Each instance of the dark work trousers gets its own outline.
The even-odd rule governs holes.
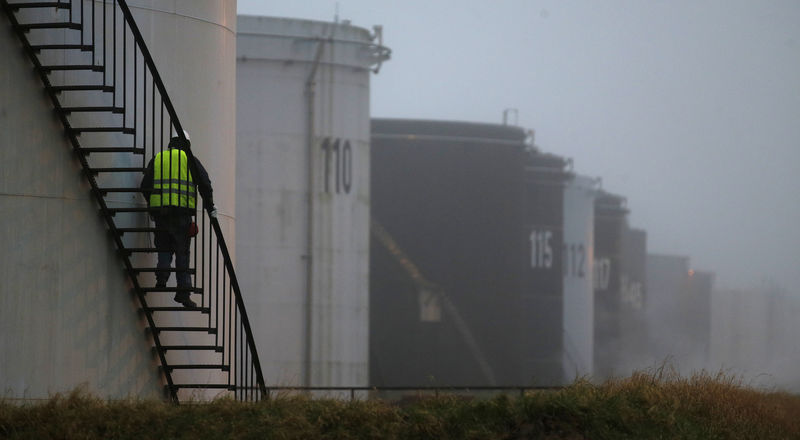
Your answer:
[[[155,247],[166,251],[159,251],[157,267],[162,270],[171,267],[173,253],[175,257],[175,269],[188,269],[189,265],[190,246],[189,227],[192,221],[192,216],[183,214],[157,214],[153,216],[157,229],[164,229],[155,232]],[[186,272],[176,271],[177,287],[188,288],[192,285],[190,273]],[[165,285],[171,273],[167,271],[160,271],[155,273],[157,285]],[[176,293],[180,297],[188,297],[189,291]]]

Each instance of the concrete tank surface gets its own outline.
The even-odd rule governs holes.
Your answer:
[[[351,25],[266,17],[239,16],[237,48],[237,248],[239,281],[245,294],[267,384],[366,385],[368,377],[368,262],[370,197],[369,96],[370,70],[388,57],[388,50],[382,47],[368,31]]]
[[[81,384],[103,397],[158,396],[164,393],[150,342],[144,332],[145,323],[137,312],[138,302],[130,293],[131,287],[84,179],[59,120],[54,116],[51,104],[7,18],[0,16],[0,52],[5,55],[0,67],[0,210],[3,220],[0,241],[7,250],[0,259],[0,395],[12,397],[47,397],[49,393],[69,390]],[[235,0],[159,1],[132,0],[128,1],[183,124],[191,132],[192,148],[210,173],[223,229],[234,252],[235,172]],[[92,166],[141,166],[141,155],[136,159],[119,154],[91,155]],[[123,135],[84,134],[80,139],[83,146],[131,145]],[[55,83],[81,84],[97,80],[98,72],[56,72],[50,76]],[[98,176],[99,186],[138,186],[140,174]],[[107,198],[109,206],[145,206],[141,195],[120,194]],[[70,117],[74,125],[108,125],[122,115],[101,119],[97,115],[83,114]],[[69,91],[60,97],[65,105],[91,105],[92,98]],[[120,225],[143,226],[149,222],[143,213],[117,219]],[[54,21],[54,10],[24,11],[40,21]],[[48,36],[48,43],[71,42],[72,35],[67,31]],[[43,61],[56,64],[65,62],[64,55],[42,53]],[[151,237],[124,237],[127,246],[149,243]],[[82,52],[80,60],[88,62],[92,55]],[[88,12],[91,2],[85,1],[84,6]]]
[[[594,251],[594,203],[597,190],[596,180],[577,174],[572,180],[568,181],[564,189],[563,264],[563,286],[564,304],[563,313],[564,341],[564,376],[569,379],[593,374],[594,320],[594,294],[593,281]]]

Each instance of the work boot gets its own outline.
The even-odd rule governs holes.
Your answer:
[[[174,298],[175,301],[183,305],[184,307],[189,308],[196,308],[197,304],[193,301],[190,298],[189,294],[188,293],[180,294],[182,293],[177,293]]]

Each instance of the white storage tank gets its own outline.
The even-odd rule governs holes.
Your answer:
[[[564,362],[565,376],[568,380],[593,373],[594,341],[594,298],[593,277],[594,255],[594,204],[597,191],[597,181],[586,176],[576,175],[566,183],[564,191],[564,218],[563,289],[564,301],[563,316],[565,356]]]
[[[130,293],[131,285],[93,199],[60,121],[53,116],[53,106],[4,13],[0,13],[0,52],[5,55],[0,67],[0,154],[0,211],[6,220],[0,231],[0,241],[9,251],[0,256],[0,323],[0,387],[8,397],[46,397],[54,392],[67,391],[85,382],[91,392],[107,397],[158,396],[164,392],[150,342],[143,336],[145,323],[137,310],[140,304]],[[234,253],[235,169],[235,40],[236,0],[197,0],[192,2],[129,0],[129,4],[184,127],[191,131],[192,147],[211,175],[221,225]],[[113,18],[113,2],[74,0],[70,2],[75,17],[95,15],[100,21],[104,10],[109,21]],[[112,153],[92,154],[88,159],[92,166],[143,166],[141,156]],[[43,64],[92,63],[92,52],[57,53],[44,50],[39,55]],[[73,126],[119,126],[122,115],[89,114],[74,114],[69,118]],[[79,138],[83,146],[131,146],[130,136],[85,133]],[[103,73],[69,71],[50,74],[53,83],[80,84],[96,83]],[[68,11],[50,8],[22,11],[19,16],[34,22],[68,21]],[[44,35],[40,29],[29,32],[29,38],[44,43],[76,43],[79,33],[69,30]],[[63,105],[110,105],[103,97],[67,91],[59,96]],[[99,186],[139,186],[140,173],[97,176]],[[107,197],[109,206],[146,206],[140,194],[121,193]],[[118,226],[145,226],[146,214],[119,215]],[[150,236],[139,234],[123,237],[128,246],[150,243]],[[119,76],[125,68],[131,78],[134,66],[119,63],[116,68]],[[104,62],[101,49],[94,53],[95,65]],[[117,15],[118,36],[122,35],[121,15]],[[96,48],[102,48],[104,38],[98,34]],[[134,82],[129,80],[126,86],[130,97]],[[154,260],[154,256],[144,255],[136,258]],[[134,47],[128,33],[128,51]],[[125,115],[130,125],[133,116]]]
[[[237,42],[237,273],[244,293],[267,385],[351,386],[368,384],[368,280],[370,132],[369,93],[370,76],[389,55],[380,42],[380,27],[374,33],[349,24],[266,17],[239,16]]]

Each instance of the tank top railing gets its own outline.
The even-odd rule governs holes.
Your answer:
[[[231,257],[219,221],[209,215],[211,208],[202,197],[206,188],[199,187],[196,196],[196,222],[199,232],[192,242],[189,272],[193,277],[191,293],[203,293],[197,315],[203,314],[204,326],[183,327],[183,331],[192,333],[191,342],[209,341],[197,346],[165,344],[164,334],[180,332],[182,327],[159,325],[153,314],[183,311],[176,307],[150,307],[147,294],[160,292],[149,275],[157,271],[150,258],[134,258],[134,254],[158,252],[155,247],[136,247],[128,234],[152,234],[153,227],[129,227],[128,223],[141,224],[152,210],[140,200],[138,207],[110,207],[105,197],[117,193],[143,193],[137,186],[140,175],[151,158],[168,149],[169,139],[175,135],[185,141],[184,128],[129,6],[125,0],[64,0],[41,2],[0,0],[25,48],[41,77],[80,161],[121,254],[151,331],[171,398],[178,401],[181,388],[189,396],[195,396],[193,389],[216,389],[232,393],[239,400],[259,400],[267,395],[255,344]],[[182,359],[195,359],[200,346],[217,355],[210,364],[171,363],[167,352],[189,349]],[[53,38],[28,37],[29,33],[45,32],[56,28],[64,43],[52,44]],[[42,22],[40,17],[54,15],[33,12],[45,8],[54,10],[60,22]],[[191,148],[185,148],[192,177],[198,175]],[[114,146],[86,146],[96,139],[114,142]],[[89,154],[112,159],[98,162],[89,160]],[[88,84],[66,84],[75,78],[80,81],[93,80]],[[64,84],[56,84],[52,74],[57,72]],[[90,72],[76,77],[70,71]],[[142,261],[150,261],[150,267],[139,267]],[[91,62],[80,63],[91,54]],[[113,186],[114,182],[125,182],[120,186]],[[171,269],[176,274],[185,270]]]

